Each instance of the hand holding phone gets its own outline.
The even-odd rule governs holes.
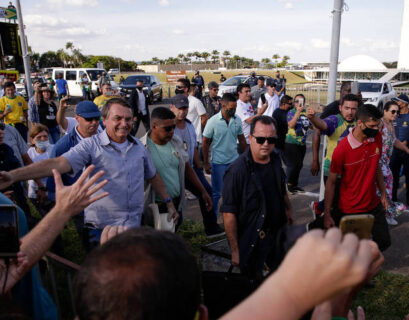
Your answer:
[[[357,235],[359,239],[371,239],[371,233],[374,222],[374,216],[369,214],[359,214],[357,215],[347,215],[341,218],[340,223],[340,229],[344,235],[347,233],[353,233]]]

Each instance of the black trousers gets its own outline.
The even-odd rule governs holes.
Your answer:
[[[403,164],[403,173],[404,173],[407,185],[409,180],[409,155],[404,152],[400,150],[394,149],[391,157],[390,164],[390,168],[392,172],[393,178],[392,201],[397,201],[397,192],[399,188],[400,171]],[[409,204],[409,186],[407,186],[406,191],[406,203]]]
[[[288,184],[294,186],[298,186],[298,183],[300,172],[303,166],[303,162],[306,152],[306,146],[299,145],[291,143],[285,143],[284,153],[286,158]]]
[[[373,239],[378,245],[380,250],[383,251],[387,249],[391,244],[391,240],[390,236],[389,229],[385,216],[385,211],[381,202],[373,209],[366,212],[356,213],[352,214],[370,214],[374,216],[374,224],[372,230],[372,235]],[[342,217],[350,214],[342,213],[339,209],[332,212],[332,216],[336,225],[339,226],[339,223]]]
[[[141,122],[141,120],[143,124],[146,131],[147,132],[150,128],[150,118],[149,111],[148,109],[146,115],[141,114],[143,113],[138,113],[136,116],[138,121],[134,122],[133,127],[131,131],[131,135],[135,135],[138,131]]]

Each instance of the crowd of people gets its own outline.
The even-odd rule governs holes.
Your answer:
[[[168,107],[157,107],[150,111],[140,80],[128,101],[113,94],[109,81],[99,81],[100,94],[93,102],[89,100],[87,80],[82,81],[84,99],[74,107],[74,117],[66,117],[68,90],[64,79],[56,79],[57,101],[48,84],[34,83],[35,96],[28,102],[16,95],[13,82],[4,82],[4,96],[0,98],[0,204],[17,204],[22,225],[28,224],[29,232],[23,236],[17,259],[1,261],[6,268],[0,270],[0,283],[4,282],[3,293],[12,292],[13,301],[20,303],[25,313],[37,319],[56,319],[53,307],[47,314],[37,304],[52,303],[36,278],[33,266],[52,245],[57,254],[63,252],[59,236],[67,221],[73,219],[87,256],[75,282],[78,319],[207,319],[206,307],[201,305],[199,271],[195,260],[180,237],[169,232],[155,230],[143,226],[155,226],[153,208],[165,216],[176,232],[182,223],[187,190],[198,199],[206,235],[211,238],[226,234],[231,253],[231,265],[239,268],[242,276],[257,282],[259,287],[251,296],[225,315],[223,319],[273,318],[282,319],[346,317],[354,296],[379,270],[383,262],[382,252],[391,245],[388,224],[397,224],[396,217],[407,208],[396,200],[402,164],[404,175],[409,174],[409,119],[408,96],[402,95],[387,103],[382,111],[372,105],[363,103],[359,94],[352,94],[350,81],[341,85],[340,99],[325,107],[321,115],[308,104],[303,94],[287,95],[285,82],[278,72],[275,79],[252,76],[249,82],[238,85],[237,94],[228,93],[218,96],[219,84],[213,81],[208,83],[209,92],[202,97],[204,79],[197,71],[192,81],[182,78],[177,81],[175,93]],[[318,175],[320,137],[325,134],[328,140],[324,163],[325,199],[311,204],[316,219],[308,227],[324,229],[307,232],[307,227],[295,228],[296,216],[292,208],[290,195],[305,192],[298,182],[307,149],[308,134],[313,136],[311,174]],[[342,235],[338,228],[342,216],[370,214],[375,217],[371,240],[360,240],[353,234]],[[46,298],[40,302],[30,297],[18,295],[25,290],[40,290]],[[40,221],[30,214],[30,202],[43,217]],[[141,121],[147,134],[136,139]],[[24,277],[30,277],[30,282],[22,283]]]

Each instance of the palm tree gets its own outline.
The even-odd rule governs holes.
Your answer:
[[[217,50],[214,50],[210,53],[212,54],[212,58],[214,65],[216,62],[219,58],[219,54],[220,54]]]
[[[185,55],[184,57],[184,54],[180,53],[182,54],[178,54],[177,58],[179,59],[179,63],[183,63]]]
[[[275,65],[277,65],[278,61],[279,58],[280,60],[280,55],[276,54],[275,53],[272,57],[272,59],[276,60],[275,61]]]
[[[269,64],[271,60],[268,58],[264,58],[260,60],[262,61],[261,62],[264,64]]]
[[[201,56],[204,60],[205,63],[207,63],[207,59],[210,55],[211,54],[207,52],[203,52],[202,51]]]
[[[158,64],[159,63],[159,59],[157,57],[153,57],[152,59],[152,63],[154,64]]]
[[[188,57],[189,63],[191,63],[192,57],[195,55],[191,52],[188,52],[186,55],[187,59]]]
[[[195,56],[197,62],[201,57],[201,53],[197,51],[195,51],[194,53],[193,51],[193,56]]]
[[[63,63],[64,69],[68,63],[70,59],[69,55],[62,49],[58,49],[56,53],[59,58]]]

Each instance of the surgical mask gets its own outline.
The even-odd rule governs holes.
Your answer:
[[[226,111],[225,111],[227,116],[231,118],[235,116],[235,114],[236,110],[234,109],[226,109]]]
[[[179,89],[175,89],[175,94],[184,94],[184,90]]]
[[[42,151],[45,151],[49,146],[50,145],[49,140],[45,140],[47,141],[36,141],[35,143],[36,147]]]
[[[368,138],[372,138],[374,137],[378,134],[379,130],[378,129],[374,129],[366,127],[366,128],[362,130],[366,137],[367,136]]]

